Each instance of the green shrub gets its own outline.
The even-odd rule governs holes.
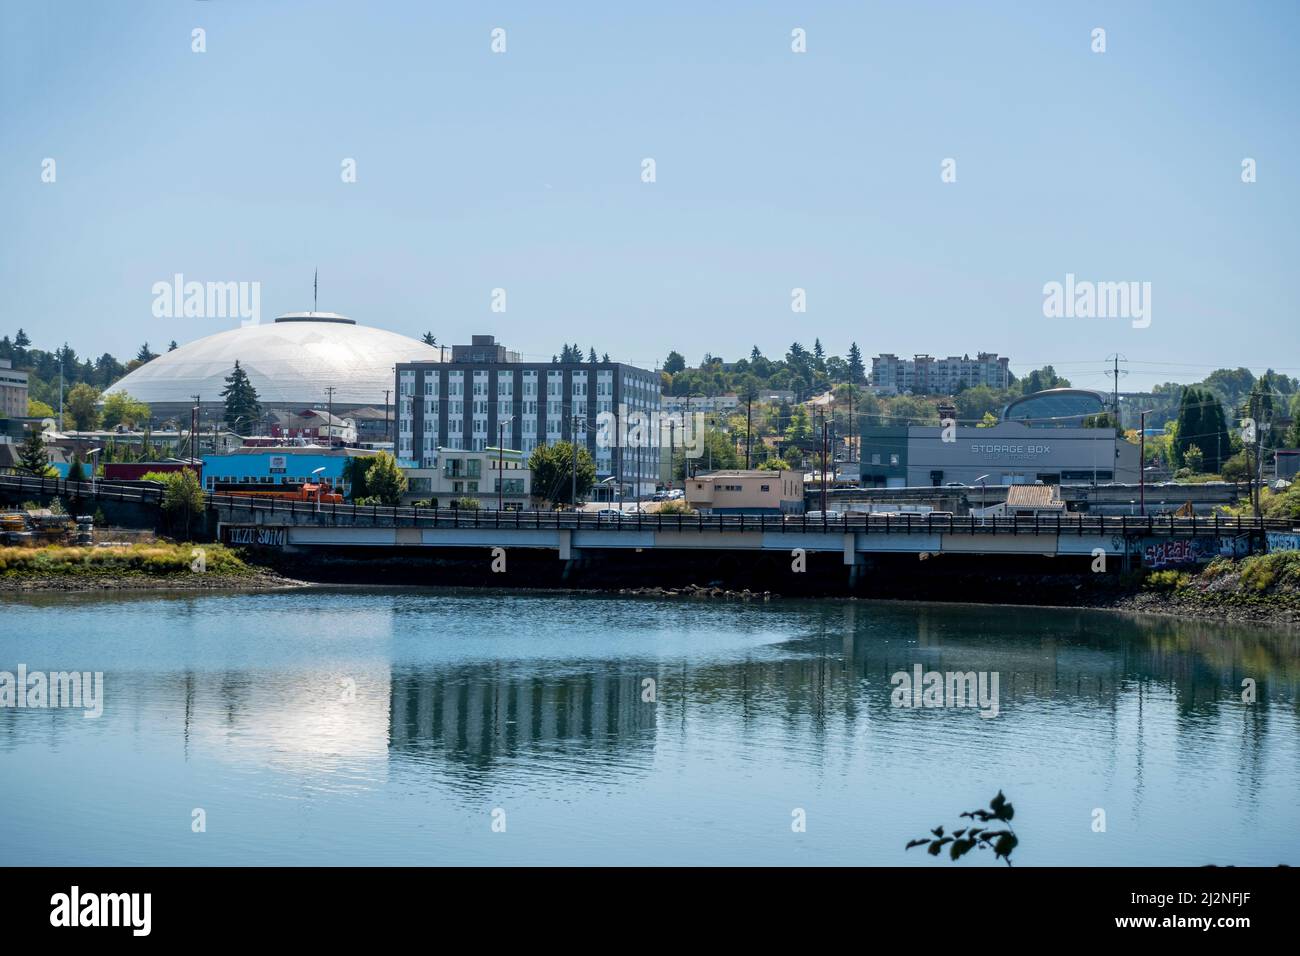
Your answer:
[[[1149,589],[1160,591],[1172,591],[1187,587],[1191,580],[1191,575],[1184,571],[1168,570],[1152,571],[1146,578],[1146,584]]]

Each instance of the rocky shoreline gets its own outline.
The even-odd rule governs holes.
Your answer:
[[[97,574],[90,573],[0,576],[0,595],[49,592],[184,591],[229,591],[274,590],[313,586],[310,582],[285,577],[267,569],[255,568],[246,573],[235,574],[187,572],[157,575],[139,572],[109,571]]]
[[[978,601],[969,597],[941,599],[935,603],[968,603],[1001,606],[1083,608],[1222,622],[1300,627],[1300,594],[1248,595],[1229,590],[1151,591],[1110,590],[1099,592],[1080,587],[1076,594],[1069,595],[1057,590],[1038,601]],[[264,567],[252,566],[242,573],[192,572],[158,574],[136,571],[105,570],[97,573],[0,575],[0,599],[6,594],[53,592],[192,591],[196,592],[270,590],[339,586],[333,582],[302,580]],[[563,588],[567,593],[612,595],[637,598],[765,602],[799,598],[767,590],[735,589],[715,584],[597,589]],[[909,594],[901,597],[847,596],[830,599],[853,601],[899,600],[910,602],[937,600],[924,594]],[[342,585],[366,587],[365,581]],[[554,593],[555,589],[541,588],[541,593]]]
[[[621,596],[650,597],[725,598],[730,599],[769,601],[781,596],[770,591],[752,591],[748,589],[734,590],[716,586],[687,585],[680,587],[667,587],[623,588],[616,591],[606,591],[602,593],[615,593]]]

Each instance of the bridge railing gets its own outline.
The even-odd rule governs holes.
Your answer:
[[[213,495],[208,500],[216,507],[234,512],[243,511],[297,516],[311,514],[320,524],[388,527],[553,530],[797,533],[936,534],[1125,535],[1191,537],[1211,535],[1239,535],[1266,530],[1290,530],[1293,523],[1284,519],[1258,519],[1235,516],[1106,516],[1081,513],[983,517],[921,514],[849,514],[841,517],[763,514],[663,514],[656,512],[627,512],[618,517],[587,512],[544,510],[509,511],[366,506],[349,503],[321,503]]]
[[[511,511],[422,508],[266,498],[224,494],[206,494],[207,503],[232,523],[243,514],[265,518],[283,514],[302,524],[301,517],[318,524],[432,528],[556,529],[605,531],[806,533],[927,534],[1132,535],[1178,537],[1241,535],[1265,531],[1294,531],[1298,523],[1290,520],[1217,515],[1180,517],[1170,515],[1114,516],[1083,513],[1037,513],[1033,515],[976,517],[926,513],[814,515],[742,514],[668,514],[640,511],[613,516],[589,512],[546,510]],[[105,482],[70,482],[63,479],[0,475],[0,488],[41,495],[161,504],[162,489]]]

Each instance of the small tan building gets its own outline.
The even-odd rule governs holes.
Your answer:
[[[798,514],[804,511],[804,484],[802,472],[793,470],[728,470],[696,475],[685,482],[685,499],[691,507],[703,513],[730,514]]]
[[[1007,501],[985,508],[972,508],[971,513],[976,516],[1004,516],[1027,517],[1065,513],[1066,507],[1059,493],[1059,486],[1033,484],[1035,485],[1013,485],[1007,488]]]

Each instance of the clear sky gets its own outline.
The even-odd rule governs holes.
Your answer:
[[[855,339],[865,353],[1008,353],[1018,374],[1048,362],[1080,385],[1107,386],[1106,355],[1128,357],[1126,389],[1198,378],[1224,364],[1300,372],[1296,299],[1300,5],[1291,2],[1011,3],[388,3],[179,0],[122,3],[3,0],[0,20],[0,334],[24,326],[40,348],[68,341],[82,356],[192,340],[235,325],[237,319],[154,318],[152,285],[181,272],[188,280],[261,282],[262,318],[311,307],[312,269],[320,268],[320,308],[414,336],[431,329],[445,345],[489,332],[527,356],[548,359],[567,340],[651,368],[675,347],[694,365],[706,352],[738,359],[754,345],[777,356],[795,339],[842,354]],[[1044,318],[1043,286],[1070,273],[1083,280],[1151,282],[1151,325],[1135,329],[1127,319]],[[807,313],[790,311],[794,287],[807,289]],[[507,312],[490,311],[492,289],[507,289]],[[1241,182],[1245,157],[1257,160],[1257,183]],[[805,29],[807,53],[792,53],[792,29]],[[490,32],[506,30],[506,53],[492,53]],[[206,30],[206,53],[191,52],[193,28]],[[940,181],[944,159],[956,159],[956,183]],[[1093,28],[1106,29],[1106,52],[1093,53]],[[656,160],[656,182],[641,182],[645,157]],[[43,159],[56,160],[56,182],[42,182]],[[356,160],[356,183],[342,182],[342,162]]]

